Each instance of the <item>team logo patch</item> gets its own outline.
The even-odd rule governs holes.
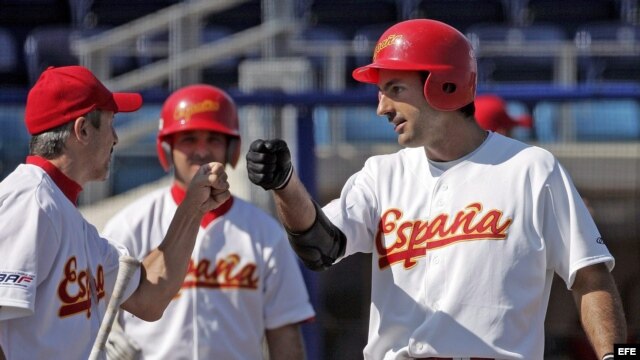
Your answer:
[[[206,112],[215,112],[219,111],[220,107],[220,103],[216,101],[208,100],[204,100],[204,101],[191,104],[186,104],[182,103],[175,109],[174,116],[174,120],[178,120],[189,121],[193,115]]]
[[[373,56],[373,60],[375,61],[380,51],[381,51],[385,48],[392,45],[397,41],[398,41],[402,40],[403,36],[398,34],[391,34],[384,39],[379,41],[375,47],[374,50]]]
[[[35,286],[35,274],[19,271],[0,270],[0,287],[9,288],[15,288],[26,289],[33,285]]]

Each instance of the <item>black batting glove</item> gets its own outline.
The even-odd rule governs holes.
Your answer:
[[[284,188],[288,183],[291,177],[293,170],[291,162],[291,154],[285,141],[280,139],[268,140],[259,139],[252,142],[246,157],[247,168],[250,181],[266,190],[276,190]]]

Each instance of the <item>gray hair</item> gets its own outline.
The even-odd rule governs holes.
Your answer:
[[[30,148],[30,155],[35,155],[40,156],[46,159],[54,159],[62,155],[65,148],[65,143],[72,131],[75,123],[75,119],[64,124],[31,137],[29,148]],[[84,116],[94,128],[99,129],[100,127],[101,110],[94,110]]]

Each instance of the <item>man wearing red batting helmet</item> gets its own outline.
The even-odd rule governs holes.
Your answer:
[[[26,127],[31,135],[30,156],[0,183],[0,359],[88,359],[116,283],[120,256],[129,254],[126,248],[99,236],[97,229],[85,220],[76,207],[79,194],[86,182],[103,180],[107,177],[112,151],[118,140],[114,127],[116,112],[136,112],[142,105],[141,95],[133,93],[112,93],[86,68],[79,65],[46,69],[28,94],[25,112]],[[157,320],[180,288],[196,238],[200,218],[230,199],[226,174],[221,163],[209,162],[195,172],[190,186],[184,192],[185,201],[167,219],[168,231],[149,252],[122,293],[125,300],[121,307],[145,321]]]
[[[614,343],[624,342],[626,330],[620,299],[609,271],[615,263],[566,171],[549,152],[480,128],[474,118],[474,100],[476,92],[476,60],[468,40],[457,30],[436,20],[416,19],[394,24],[381,36],[373,51],[373,62],[352,72],[356,80],[378,86],[378,114],[386,118],[404,148],[396,153],[368,158],[362,169],[348,179],[339,197],[322,208],[311,199],[293,168],[286,143],[281,140],[255,140],[246,156],[250,181],[273,193],[278,214],[287,231],[292,247],[307,266],[320,271],[353,253],[372,253],[372,285],[369,337],[364,352],[365,359],[543,359],[544,349],[544,321],[553,277],[556,272],[573,292],[586,333],[600,359],[612,352]]]
[[[236,197],[232,197],[219,208],[206,214],[202,220],[187,274],[180,291],[168,307],[161,319],[153,323],[145,323],[128,313],[121,314],[120,320],[126,337],[140,348],[144,359],[190,358],[195,359],[262,359],[262,341],[265,336],[271,359],[304,359],[304,350],[299,324],[314,317],[302,276],[294,255],[287,242],[286,234],[276,220],[254,206]],[[195,173],[202,164],[215,161],[235,167],[240,154],[240,138],[236,106],[227,93],[213,86],[198,84],[179,89],[168,97],[162,108],[157,149],[160,162],[166,171],[173,167],[174,182],[170,187],[158,190],[134,202],[109,221],[104,232],[130,249],[134,256],[142,259],[161,240],[167,231],[168,221],[181,203]],[[116,354],[122,337],[114,334],[109,345]]]

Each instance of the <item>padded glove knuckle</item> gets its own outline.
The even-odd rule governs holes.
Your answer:
[[[283,188],[287,184],[292,172],[291,155],[286,143],[282,140],[278,139],[272,140],[255,140],[250,146],[250,150],[247,154],[247,169],[249,173],[249,179],[255,184],[262,187],[266,190],[278,189]]]

